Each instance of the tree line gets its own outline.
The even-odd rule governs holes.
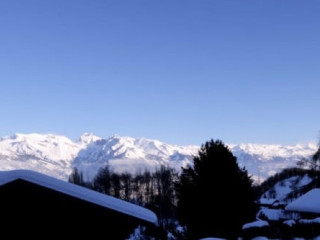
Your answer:
[[[118,173],[112,170],[111,166],[107,165],[99,170],[92,182],[88,182],[84,181],[83,174],[82,172],[75,168],[74,168],[72,173],[69,177],[69,182],[84,186],[99,192],[146,207],[154,211],[157,215],[159,219],[159,223],[161,227],[166,228],[170,223],[172,219],[175,219],[176,194],[174,186],[179,176],[176,170],[167,166],[161,166],[154,171],[146,170],[133,174],[127,172],[123,173]]]

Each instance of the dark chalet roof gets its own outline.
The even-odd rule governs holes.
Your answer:
[[[21,236],[23,231],[23,236],[37,236],[39,231],[50,231],[51,235],[57,234],[56,237],[62,233],[67,234],[71,234],[75,237],[83,237],[83,234],[93,234],[93,236],[99,236],[103,234],[111,239],[125,239],[138,225],[157,226],[157,216],[151,211],[145,208],[98,192],[33,171],[26,170],[0,171],[0,213],[1,229],[6,230],[15,236]],[[11,231],[13,226],[22,231]]]

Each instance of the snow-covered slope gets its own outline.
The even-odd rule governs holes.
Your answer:
[[[197,154],[199,146],[179,146],[166,144],[159,141],[142,138],[121,137],[116,135],[106,139],[95,136],[92,134],[84,133],[77,141],[73,141],[63,136],[59,136],[50,134],[18,134],[0,139],[0,170],[23,169],[28,169],[38,171],[62,179],[67,179],[74,166],[83,171],[85,178],[92,178],[96,173],[99,168],[107,164],[111,165],[116,172],[128,171],[134,173],[139,170],[142,171],[147,168],[152,169],[163,164],[180,169],[180,167],[192,162],[192,156]],[[229,146],[241,165],[246,167],[249,173],[253,175],[256,180],[261,180],[279,171],[283,168],[293,166],[303,157],[309,157],[315,152],[317,148],[316,144],[288,146],[274,145],[248,144],[234,145],[230,144]]]
[[[192,156],[196,154],[198,150],[198,146],[188,146],[184,147],[166,144],[156,140],[150,140],[142,138],[121,137],[116,135],[107,139],[101,139],[90,144],[79,152],[72,165],[86,173],[89,178],[95,174],[100,167],[108,163],[115,171],[136,173],[138,171],[142,171],[146,169],[154,169],[162,165],[173,167],[179,169],[192,161]]]
[[[296,166],[297,161],[301,160],[303,158],[310,158],[316,151],[318,147],[316,143],[311,143],[304,145],[300,144],[287,146],[279,145],[253,144],[244,144],[236,145],[230,144],[229,146],[233,153],[237,158],[240,165],[246,167],[249,173],[253,175],[253,179],[258,182],[264,181],[267,177],[271,176],[285,168],[290,167]]]
[[[276,199],[285,202],[291,201],[293,199],[288,199],[289,194],[290,194],[301,189],[305,186],[306,186],[314,180],[307,174],[301,176],[298,175],[289,177],[285,179],[281,180],[280,180],[272,187],[264,193],[261,197],[267,199]],[[297,193],[295,197],[298,197],[300,193]]]
[[[24,169],[35,170],[46,174],[64,179],[70,174],[73,159],[74,159],[79,151],[80,145],[65,137],[48,134],[49,135],[31,134],[27,135],[23,134],[16,134],[12,136],[3,138],[0,141],[0,170]]]

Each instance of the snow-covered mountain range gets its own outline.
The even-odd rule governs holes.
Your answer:
[[[86,179],[92,179],[100,167],[108,164],[116,171],[120,172],[127,171],[133,173],[147,169],[154,169],[162,165],[167,165],[175,168],[179,171],[180,167],[192,162],[192,156],[196,155],[200,146],[180,146],[167,144],[159,141],[142,138],[121,137],[116,135],[106,139],[85,132],[77,141],[73,141],[66,137],[50,134],[18,134],[0,139],[0,170],[23,169],[29,169],[44,173],[58,178],[66,180],[74,167],[82,171]],[[239,145],[229,144],[230,149],[237,158],[240,165],[245,166],[256,181],[260,181],[277,172],[286,167],[295,166],[296,162],[302,158],[309,158],[317,149],[317,144],[287,146],[277,145],[247,144],[241,144]]]

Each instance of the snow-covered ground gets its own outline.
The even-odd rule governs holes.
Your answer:
[[[262,220],[258,220],[256,221],[244,224],[242,228],[243,229],[247,229],[256,227],[258,228],[262,227],[269,226],[269,223],[266,221]]]
[[[313,180],[306,173],[303,177],[297,176],[293,176],[284,180],[277,182],[274,187],[270,189],[265,193],[263,194],[263,198],[270,198],[274,199],[274,198],[281,201],[286,199],[287,196],[295,190],[300,188],[310,183]]]

